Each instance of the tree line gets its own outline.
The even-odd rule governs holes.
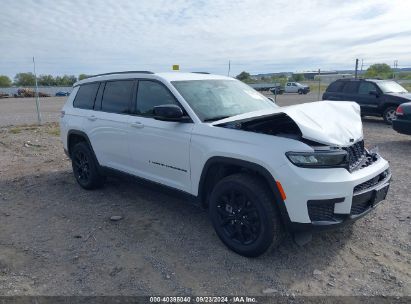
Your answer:
[[[359,75],[364,78],[398,79],[411,79],[411,72],[395,72],[388,64],[382,63],[372,64],[363,74]],[[235,77],[238,79],[246,83],[252,83],[257,81],[264,82],[278,82],[282,84],[288,81],[304,81],[304,75],[302,74],[295,73],[290,77],[283,75],[274,76],[270,77],[266,76],[261,77],[261,79],[257,80],[253,77],[248,72],[244,71]]]
[[[89,76],[85,74],[80,74],[78,77],[71,75],[56,76],[50,75],[39,75],[37,78],[37,82],[39,86],[72,86],[76,81],[84,79]],[[25,73],[17,73],[12,81],[8,76],[0,75],[0,87],[23,86],[35,86],[35,81],[36,79],[34,74],[30,72]]]

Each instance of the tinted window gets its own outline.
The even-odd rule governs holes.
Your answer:
[[[337,81],[332,83],[328,86],[327,91],[328,92],[340,92],[343,86],[344,86],[344,82],[340,81]]]
[[[124,80],[122,81],[111,81],[106,83],[103,95],[102,102],[102,111],[114,113],[127,113],[129,110],[129,106],[131,98],[133,93],[133,89],[134,81],[132,80]]]
[[[84,109],[93,109],[95,97],[96,97],[97,91],[99,87],[99,83],[94,83],[90,84],[87,84],[81,85],[78,91],[74,101],[73,104],[74,107]]]
[[[352,81],[347,81],[344,86],[343,91],[345,93],[357,93],[357,90],[358,82]]]
[[[373,83],[367,82],[361,82],[359,86],[358,94],[366,94],[368,95],[370,91],[375,91],[377,90],[375,85]]]
[[[140,114],[149,116],[153,114],[153,108],[156,106],[168,104],[176,104],[175,98],[168,90],[165,86],[156,82],[143,80],[139,82],[138,86],[137,101],[137,113]]]

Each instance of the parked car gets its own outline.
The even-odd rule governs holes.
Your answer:
[[[68,96],[71,94],[69,92],[61,91],[58,92],[54,95],[57,96]]]
[[[179,190],[208,210],[215,231],[224,244],[234,251],[245,256],[259,256],[271,246],[279,245],[287,229],[299,244],[307,242],[312,230],[334,227],[355,220],[368,213],[386,197],[391,177],[388,162],[375,151],[365,149],[359,105],[352,102],[321,101],[286,107],[280,107],[244,83],[228,77],[214,75],[183,73],[122,72],[98,75],[75,83],[72,93],[62,109],[60,124],[64,150],[71,159],[74,176],[80,186],[86,189],[98,188],[104,184],[106,173],[119,172]]]
[[[361,116],[382,116],[386,123],[391,124],[393,119],[395,119],[395,113],[398,106],[403,103],[411,101],[411,94],[399,84],[391,80],[361,79],[340,79],[330,84],[321,99],[326,100],[355,101],[361,106]]]
[[[253,83],[249,84],[252,88],[259,92],[267,92],[269,91],[274,94],[280,94],[284,93],[284,89],[281,85],[280,83]]]
[[[301,84],[297,82],[287,82],[284,88],[284,92],[287,93],[291,93],[306,94],[310,92],[310,87],[306,85]]]
[[[411,102],[407,103],[404,103],[399,106],[396,111],[396,119],[393,120],[393,127],[397,132],[409,135],[411,135]]]
[[[278,86],[274,87],[269,89],[271,90],[269,90],[272,94],[276,95],[280,95],[284,93],[284,88],[281,86]]]

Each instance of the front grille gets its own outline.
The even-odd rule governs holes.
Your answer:
[[[335,203],[341,202],[344,201],[344,198],[340,198],[338,199],[316,200],[309,200],[307,203],[308,213],[311,221],[339,221],[338,216],[334,214],[334,207]]]
[[[364,142],[363,140],[358,142],[347,148],[343,148],[347,151],[349,162],[349,170],[352,171],[358,167],[363,161],[367,154],[364,146]]]
[[[359,192],[370,188],[376,185],[380,182],[384,180],[389,174],[389,170],[388,169],[371,179],[367,180],[367,181],[360,184],[354,187],[354,193],[358,193]]]

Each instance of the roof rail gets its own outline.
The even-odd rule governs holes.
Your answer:
[[[199,71],[201,72],[192,72],[190,73],[201,74],[211,74],[208,72],[203,72]]]
[[[116,74],[126,74],[131,73],[148,74],[154,74],[154,72],[148,71],[121,71],[119,72],[113,72],[98,74],[89,76],[86,78],[91,78],[93,77],[109,75]]]

